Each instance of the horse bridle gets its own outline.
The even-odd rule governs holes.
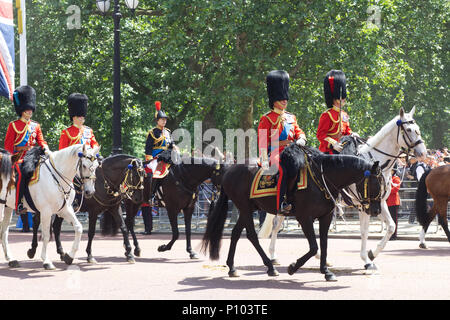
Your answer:
[[[107,194],[115,198],[119,197],[120,195],[124,195],[126,198],[131,199],[133,193],[137,190],[144,190],[144,181],[145,171],[143,165],[141,161],[137,159],[132,159],[127,168],[124,178],[119,185],[119,191],[113,189],[114,185],[109,181],[104,172],[102,166],[101,168],[104,179],[104,187]],[[134,166],[136,168],[137,174],[139,178],[137,185],[133,185],[133,180],[134,176],[133,171]],[[102,204],[97,198],[95,199]],[[118,200],[120,200],[125,197],[122,197]]]

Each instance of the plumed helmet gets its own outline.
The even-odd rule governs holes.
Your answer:
[[[36,107],[36,92],[31,86],[25,85],[17,88],[16,89],[13,94],[13,100],[16,113],[20,117],[25,110],[31,110],[35,113]]]
[[[88,101],[88,97],[84,94],[77,93],[74,93],[70,94],[67,100],[68,105],[69,115],[71,119],[75,116],[82,117],[86,117],[87,113]]]
[[[333,106],[333,99],[340,99],[340,93],[342,99],[346,99],[346,78],[344,73],[340,70],[330,70],[326,75],[324,79],[324,94],[327,107],[330,108]]]
[[[156,121],[161,118],[168,118],[164,111],[161,110],[161,103],[160,101],[156,101],[155,104],[155,110],[156,108],[155,117]]]
[[[267,75],[266,79],[268,96],[269,100],[269,106],[272,110],[274,102],[284,100],[289,100],[289,75],[286,71],[280,70],[273,70]]]

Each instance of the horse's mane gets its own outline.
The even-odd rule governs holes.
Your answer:
[[[104,159],[103,158],[103,163],[113,162],[119,160],[132,158],[136,158],[135,157],[127,154],[118,154],[116,155],[112,155]]]
[[[1,161],[0,174],[5,175],[9,178],[11,174],[12,170],[12,166],[10,154],[7,150],[0,148],[0,152],[2,155],[6,155],[1,157]]]
[[[391,132],[393,127],[396,127],[396,123],[400,116],[396,116],[390,121],[386,124],[372,137],[368,139],[367,144],[364,144],[361,148],[360,153],[365,153],[369,152],[372,148],[377,147],[386,136],[388,134]]]
[[[288,177],[292,178],[296,176],[299,170],[306,166],[305,153],[306,152],[308,157],[312,159],[315,163],[324,165],[324,167],[343,168],[352,167],[361,170],[365,170],[370,168],[370,164],[365,160],[359,157],[351,155],[330,155],[322,153],[318,149],[311,147],[300,147],[295,144],[291,144],[281,153],[280,158],[287,171]]]

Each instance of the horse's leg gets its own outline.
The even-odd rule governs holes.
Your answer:
[[[125,223],[128,230],[132,237],[134,246],[135,246],[134,255],[138,257],[140,257],[141,251],[134,229],[134,227],[135,217],[138,210],[138,208],[136,208],[136,205],[126,205],[126,212]]]
[[[309,243],[309,247],[310,247],[309,251],[295,262],[290,264],[288,268],[288,275],[292,275],[312,257],[318,252],[318,247],[315,235],[312,217],[307,217],[301,218],[297,217],[297,219],[301,225],[303,232]]]
[[[40,213],[34,213],[33,216],[33,227],[32,225],[33,231],[32,243],[31,247],[27,252],[27,254],[30,259],[33,259],[35,255],[37,247],[38,247],[38,238],[37,236],[40,224]]]
[[[171,226],[172,232],[172,238],[170,242],[166,245],[162,245],[158,247],[158,251],[161,252],[167,251],[171,249],[174,243],[178,238],[179,237],[179,233],[177,219],[178,212],[174,210],[166,208]]]
[[[279,265],[279,263],[276,256],[275,249],[275,248],[278,232],[281,228],[285,217],[281,215],[276,215],[274,221],[271,236],[271,240],[269,248],[269,252],[271,259],[273,265]]]
[[[12,217],[12,209],[8,207],[4,206],[3,215],[3,217],[0,236],[2,241],[3,251],[4,249],[5,258],[8,262],[8,266],[12,268],[20,267],[20,266],[19,262],[15,259],[13,257],[9,249],[8,241],[9,229],[9,225],[11,221]]]
[[[191,227],[192,215],[194,208],[195,207],[191,207],[183,209],[184,218],[185,222],[185,226],[186,246],[186,251],[188,252],[191,259],[199,259],[199,257],[196,252],[192,250],[191,241]]]
[[[88,221],[89,221],[88,230],[88,243],[86,248],[87,258],[87,262],[91,264],[96,264],[97,262],[93,256],[92,255],[92,244],[96,231],[96,225],[98,216],[97,212],[89,212]]]
[[[359,211],[360,226],[361,236],[361,243],[360,256],[361,258],[364,262],[364,268],[367,270],[377,269],[376,268],[372,261],[369,259],[367,249],[367,245],[369,230],[370,216],[368,215],[364,212]]]
[[[64,219],[56,215],[53,224],[53,230],[55,238],[55,242],[57,250],[57,253],[60,255],[61,261],[64,261],[64,256],[65,254],[63,249],[62,246],[60,238],[62,224],[64,220]]]
[[[440,211],[438,218],[439,223],[442,227],[446,235],[449,242],[450,242],[450,234],[448,226],[447,216],[447,212],[446,208],[442,211]]]
[[[43,244],[41,254],[41,258],[43,262],[43,266],[45,270],[52,270],[56,269],[52,262],[49,258],[47,254],[47,246],[50,239],[50,231],[51,219],[52,213],[40,211],[41,219],[41,223],[42,225],[41,230],[42,240]]]
[[[396,226],[390,214],[386,201],[382,201],[381,204],[381,212],[379,216],[382,221],[383,222],[387,225],[387,229],[385,234],[381,241],[379,242],[375,251],[376,252],[369,251],[368,253],[368,257],[373,261],[378,255],[385,247],[390,238],[393,234],[395,231]]]
[[[253,245],[262,259],[264,264],[268,267],[268,271],[267,272],[269,276],[277,276],[279,275],[278,271],[274,268],[272,261],[267,256],[261,246],[258,239],[253,220],[252,211],[248,211],[250,212],[246,215],[244,217],[241,213],[241,216],[247,221],[245,222],[247,234],[247,238]]]
[[[428,216],[428,220],[424,222],[424,223],[420,232],[419,238],[420,244],[419,243],[419,248],[423,249],[427,249],[427,246],[425,242],[425,237],[430,224],[434,219],[436,215],[436,213],[435,211],[431,209],[427,214]]]
[[[121,231],[123,236],[124,245],[127,262],[131,263],[135,263],[135,260],[133,255],[131,252],[132,248],[129,241],[129,237],[128,230],[123,219],[122,210],[120,204],[117,209],[118,210],[114,210],[110,211],[117,225],[119,225]]]
[[[81,238],[83,229],[82,225],[77,218],[71,205],[66,205],[65,209],[62,212],[62,213],[61,217],[71,224],[74,228],[75,235],[70,254],[65,253],[64,258],[64,262],[69,265],[72,264],[73,260],[75,257],[77,251],[78,251]]]
[[[336,276],[328,269],[327,256],[327,251],[328,233],[331,222],[334,216],[333,211],[329,214],[319,218],[319,223],[320,245],[320,250],[321,254],[320,259],[320,270],[322,274],[325,274],[326,281],[337,281]]]
[[[237,243],[244,227],[244,224],[242,220],[240,214],[235,225],[232,230],[231,234],[231,238],[229,250],[227,259],[226,263],[229,268],[229,272],[228,273],[229,277],[239,277],[239,276],[234,266],[234,257]]]

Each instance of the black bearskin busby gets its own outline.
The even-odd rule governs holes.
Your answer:
[[[155,103],[156,113],[155,111],[155,116],[156,122],[159,119],[164,118],[168,118],[164,111],[161,110],[161,103],[160,101],[156,101]]]
[[[279,70],[275,70],[268,73],[266,79],[268,96],[269,98],[269,105],[272,110],[274,102],[284,100],[289,100],[289,74],[285,71]]]
[[[84,94],[77,93],[74,93],[70,94],[67,100],[70,119],[71,118],[72,120],[74,116],[82,117],[86,117],[87,113],[88,101],[88,97]]]
[[[18,116],[21,117],[22,113],[27,110],[32,110],[34,113],[36,109],[36,92],[31,86],[25,85],[17,88],[16,89],[13,94],[13,99],[15,110]]]
[[[341,99],[339,98],[346,99],[346,78],[344,73],[340,70],[330,70],[326,75],[324,79],[324,94],[327,107],[329,108],[333,107],[333,99]]]

